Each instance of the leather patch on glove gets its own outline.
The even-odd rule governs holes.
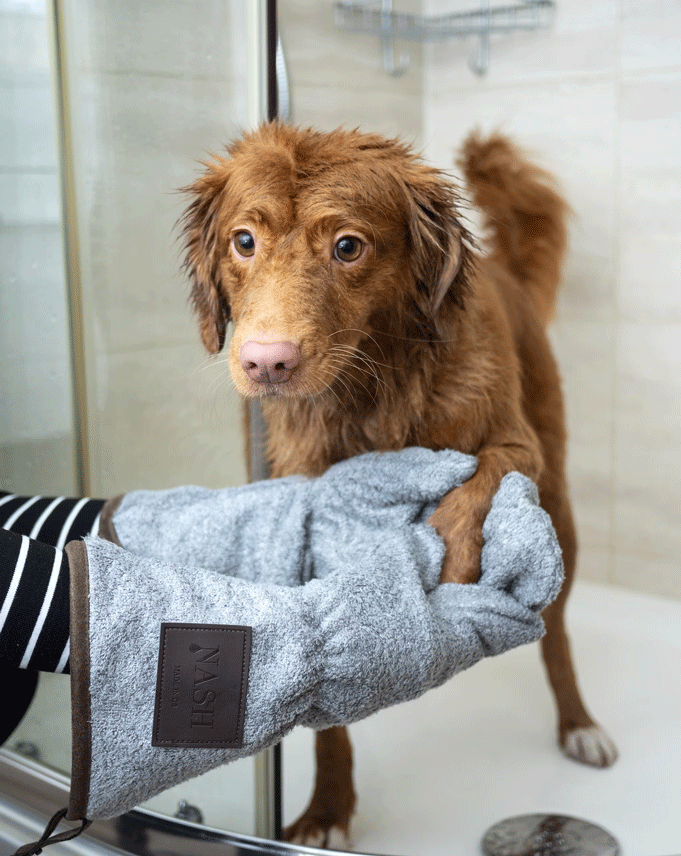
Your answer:
[[[251,646],[251,628],[245,626],[162,623],[152,744],[159,747],[206,748],[238,748],[242,746]]]

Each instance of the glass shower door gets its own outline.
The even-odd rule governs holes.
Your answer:
[[[206,360],[187,301],[188,286],[181,274],[177,221],[186,202],[178,190],[199,175],[200,161],[253,121],[253,91],[246,37],[255,4],[242,0],[168,0],[162,4],[135,0],[66,0],[51,5],[40,0],[0,0],[0,274],[0,486],[17,493],[106,497],[134,489],[154,489],[191,483],[217,487],[245,483],[241,408],[219,360]],[[147,804],[150,809],[237,833],[252,834],[257,830],[254,762],[249,758],[167,791]],[[31,709],[6,746],[67,774],[70,766],[69,682],[66,676],[43,675]],[[64,134],[59,158],[58,129]]]
[[[201,159],[222,148],[249,120],[244,0],[174,0],[162,4],[132,0],[63,0],[60,31],[71,142],[72,172],[69,233],[75,237],[79,269],[72,272],[72,287],[79,288],[83,312],[82,335],[87,408],[85,428],[89,442],[90,492],[104,496],[139,487],[159,488],[193,482],[217,487],[245,481],[239,407],[222,367],[206,360],[187,301],[188,285],[180,272],[180,234],[176,226],[187,200],[177,191],[198,176]]]
[[[42,0],[0,0],[0,484],[8,491],[71,493],[76,490],[69,317],[64,267],[58,158],[49,51],[49,25]]]

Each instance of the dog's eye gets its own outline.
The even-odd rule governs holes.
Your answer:
[[[233,236],[233,246],[238,255],[245,257],[250,257],[254,255],[255,251],[255,240],[252,234],[247,231],[240,231]]]
[[[334,255],[337,260],[344,262],[351,262],[357,260],[362,253],[364,245],[362,241],[358,238],[353,236],[342,236],[336,243],[334,250]]]

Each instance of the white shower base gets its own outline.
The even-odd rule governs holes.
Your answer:
[[[681,603],[585,583],[576,584],[568,615],[581,688],[594,715],[604,724],[620,749],[620,758],[610,770],[592,770],[566,759],[554,745],[554,709],[540,664],[538,646],[529,646],[484,662],[414,702],[390,709],[350,728],[356,752],[356,779],[359,799],[353,834],[354,848],[362,852],[406,856],[479,856],[482,834],[497,821],[513,815],[548,812],[578,816],[604,826],[620,841],[622,856],[670,856],[681,853]],[[312,780],[312,734],[300,729],[286,739],[284,749],[284,819],[290,823],[307,802]]]

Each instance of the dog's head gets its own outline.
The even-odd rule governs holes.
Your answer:
[[[327,389],[360,352],[362,343],[387,323],[393,331],[420,324],[425,335],[436,336],[438,316],[444,303],[464,303],[467,261],[466,233],[456,217],[456,190],[440,172],[425,165],[401,142],[354,131],[315,132],[273,123],[245,136],[228,148],[228,156],[213,158],[203,175],[185,190],[193,198],[184,216],[185,267],[192,281],[192,302],[199,317],[202,340],[209,353],[218,353],[224,345],[228,321],[235,321],[228,360],[236,388],[245,396],[274,395],[297,396],[316,395]]]

